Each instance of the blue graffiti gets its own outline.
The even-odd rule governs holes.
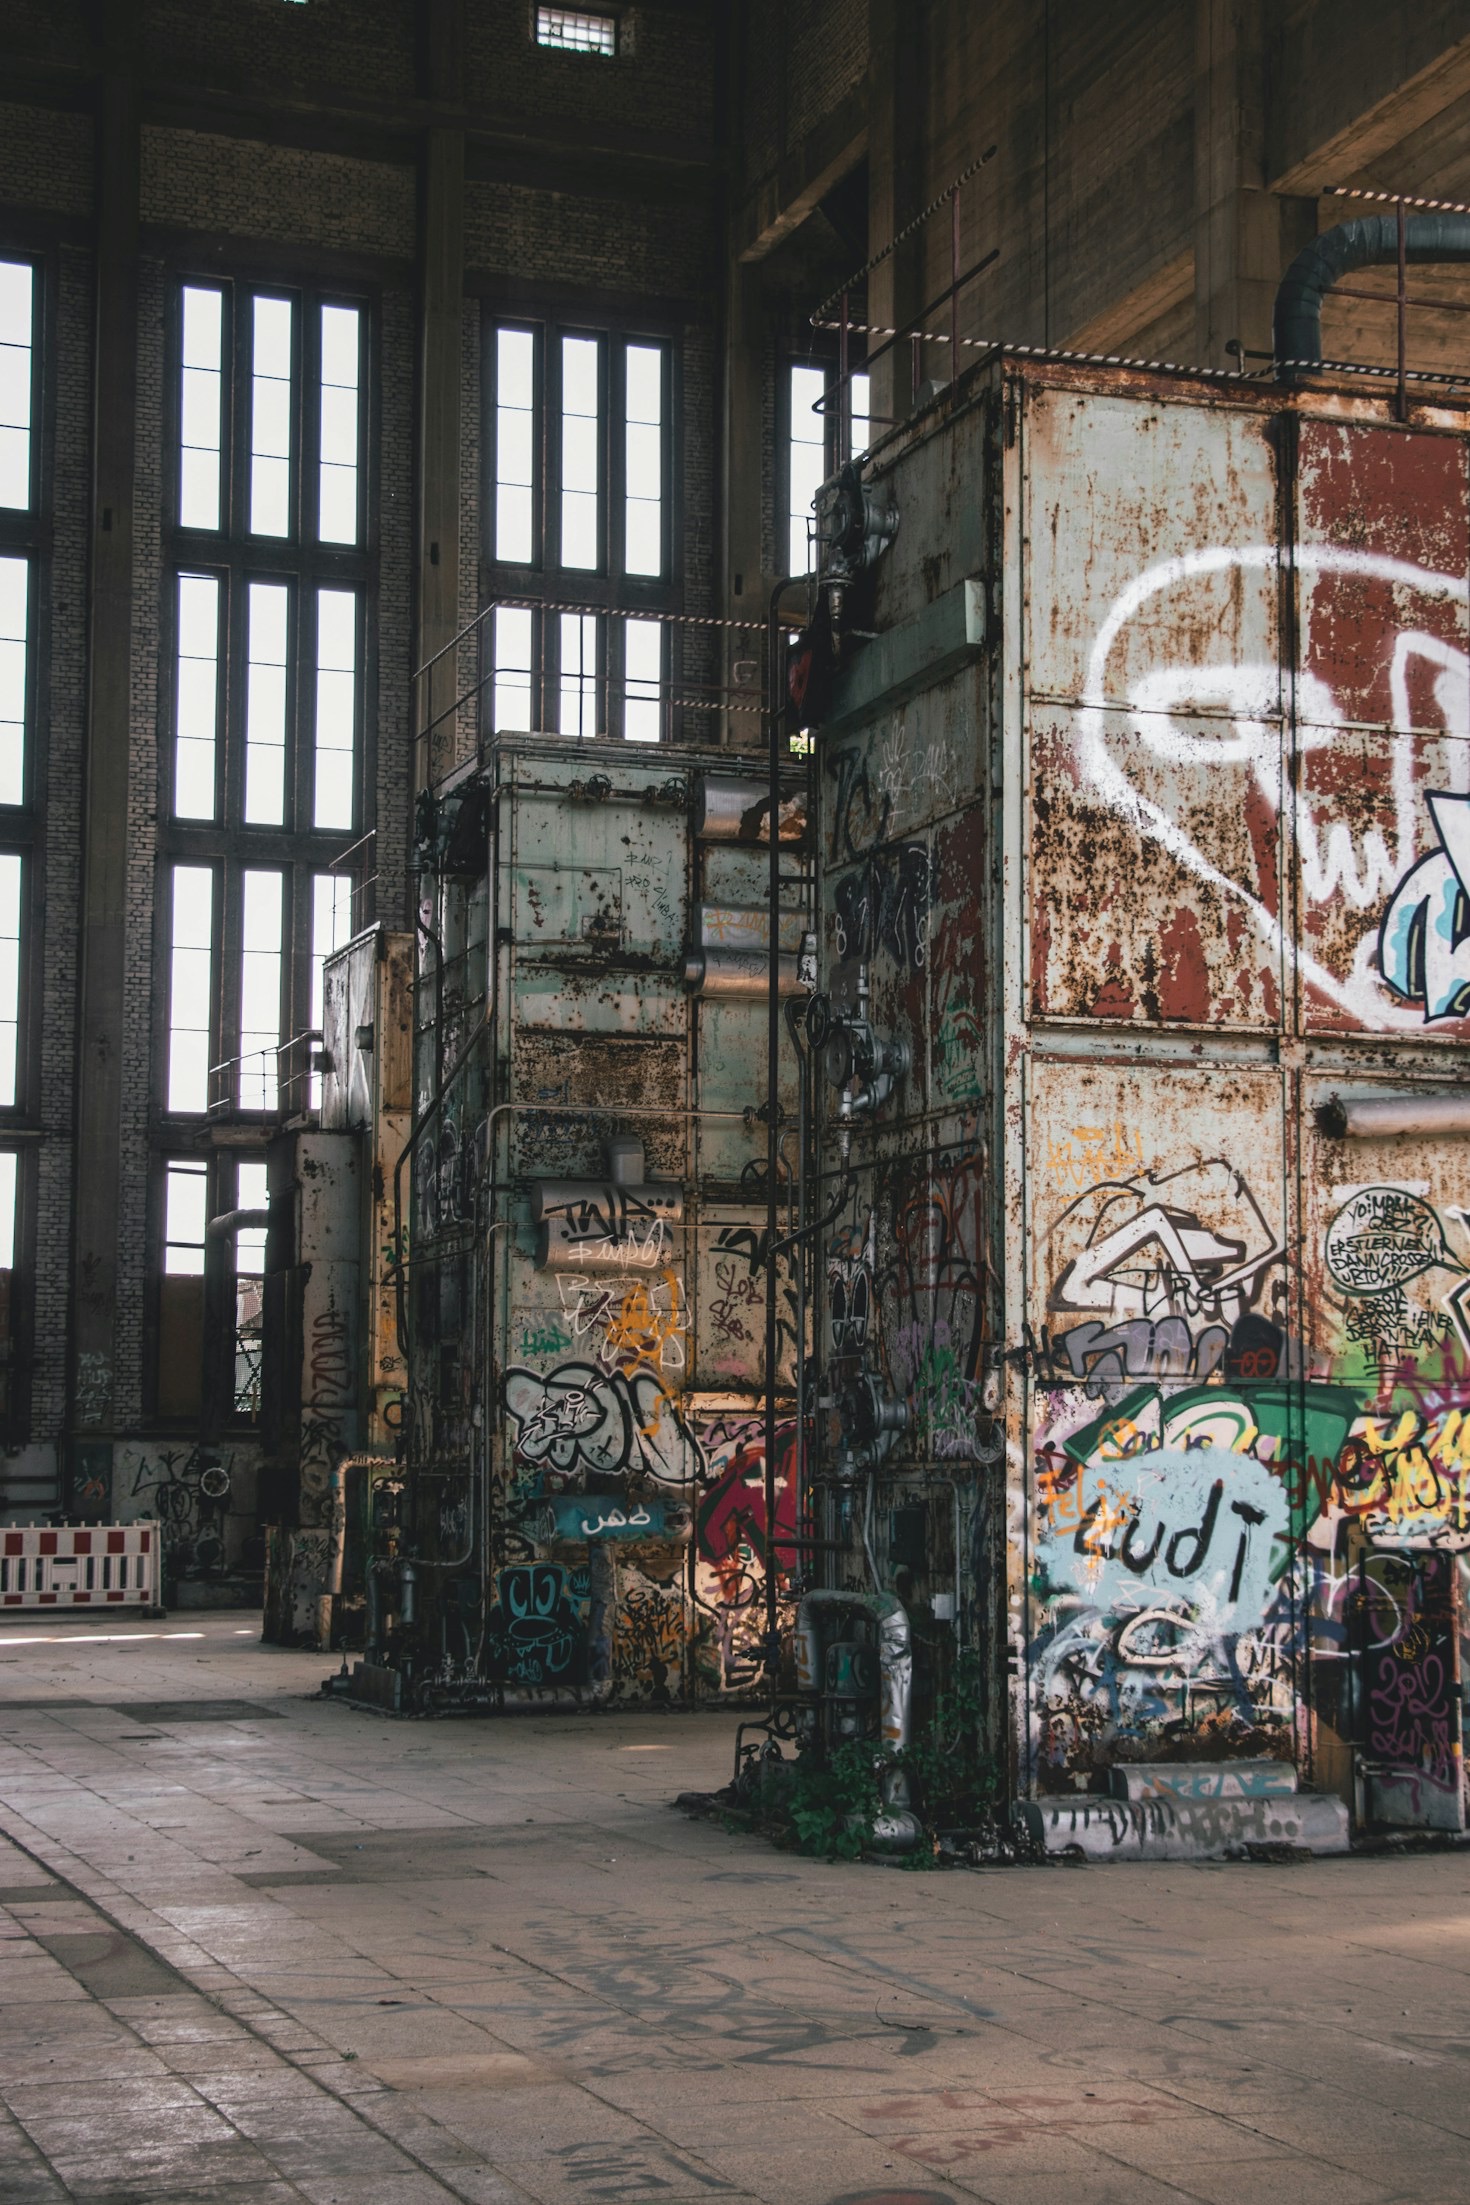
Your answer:
[[[1401,881],[1380,925],[1378,964],[1385,985],[1404,1001],[1423,1006],[1426,1023],[1470,1014],[1470,796],[1439,792],[1425,792],[1440,847],[1417,862]]]

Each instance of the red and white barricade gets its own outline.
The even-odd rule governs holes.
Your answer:
[[[116,1606],[150,1609],[157,1604],[158,1525],[154,1521],[120,1526],[60,1527],[25,1526],[0,1528],[0,1607],[6,1610]]]

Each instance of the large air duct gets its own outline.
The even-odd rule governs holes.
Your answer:
[[[702,947],[687,954],[684,971],[685,985],[689,994],[711,999],[767,1000],[770,989],[770,960],[768,950]],[[796,953],[782,953],[779,958],[779,992],[782,998],[807,992]]]
[[[769,784],[742,777],[709,773],[701,775],[698,786],[698,814],[696,832],[699,839],[769,842]],[[804,790],[794,785],[781,791],[778,837],[782,843],[800,841],[806,830],[806,800]]]
[[[1329,1138],[1439,1137],[1470,1134],[1470,1091],[1451,1091],[1431,1095],[1411,1094],[1388,1098],[1360,1099],[1331,1098],[1317,1113],[1318,1130]]]
[[[1322,366],[1321,314],[1324,297],[1343,276],[1363,267],[1395,265],[1399,250],[1399,223],[1396,216],[1358,217],[1321,234],[1295,258],[1278,288],[1274,313],[1274,356],[1277,379],[1290,383]],[[1415,265],[1470,261],[1470,217],[1453,214],[1413,214],[1403,222],[1405,259]]]
[[[822,1688],[822,1637],[817,1623],[820,1611],[861,1611],[874,1619],[877,1628],[881,1738],[884,1746],[897,1754],[908,1745],[911,1733],[912,1685],[912,1645],[909,1618],[901,1602],[893,1594],[818,1589],[807,1592],[799,1601],[794,1638],[798,1691],[818,1696]],[[923,1826],[911,1807],[907,1771],[901,1766],[888,1765],[880,1771],[879,1784],[884,1811],[873,1820],[869,1833],[872,1843],[882,1851],[909,1851],[920,1842]]]
[[[621,1136],[608,1141],[608,1180],[539,1180],[530,1187],[530,1215],[537,1228],[535,1269],[559,1267],[619,1273],[659,1269],[671,1259],[674,1227],[683,1221],[683,1191],[676,1183],[645,1182],[644,1147],[635,1137]]]

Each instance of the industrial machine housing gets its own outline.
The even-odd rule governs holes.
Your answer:
[[[782,717],[773,946],[768,761],[496,735],[421,807],[412,1115],[401,1155],[357,1114],[387,1243],[402,1389],[345,1428],[347,1508],[314,1562],[342,1625],[359,1599],[368,1643],[356,1688],[397,1706],[784,1703],[809,1724],[898,1736],[962,1658],[982,1680],[987,1740],[1015,1800],[1069,1800],[1085,1822],[1130,1766],[1269,1763],[1375,1821],[1464,1827],[1459,1681],[1470,1454],[1470,1192],[1457,1064],[1470,1002],[1470,499],[1461,413],[1323,389],[995,353],[884,440],[859,480],[887,517],[865,555],[782,600],[842,639],[821,707]],[[328,991],[328,1060],[351,1053],[342,986]],[[766,1060],[779,1031],[774,1128]]]

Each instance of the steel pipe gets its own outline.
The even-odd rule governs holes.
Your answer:
[[[1319,1130],[1334,1138],[1470,1135],[1470,1090],[1369,1099],[1333,1098],[1318,1115]]]
[[[691,995],[714,999],[767,1000],[770,988],[770,958],[767,949],[735,949],[707,946],[688,954],[685,964],[685,987]],[[778,995],[783,999],[807,992],[800,977],[800,960],[795,953],[780,954]]]
[[[1289,383],[1322,364],[1321,316],[1324,297],[1342,277],[1362,267],[1397,264],[1400,251],[1400,217],[1387,215],[1357,218],[1322,233],[1296,257],[1279,286],[1275,303],[1273,340],[1276,376]],[[1470,261],[1470,217],[1448,214],[1418,214],[1402,217],[1403,260],[1416,264]]]

